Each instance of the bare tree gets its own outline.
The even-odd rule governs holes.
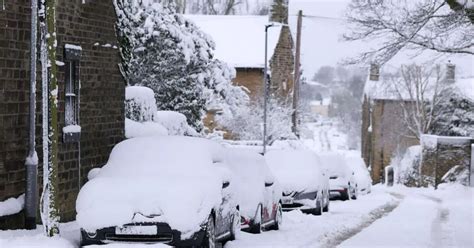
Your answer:
[[[439,109],[437,107],[444,99],[451,97],[447,93],[451,85],[446,82],[443,71],[439,65],[435,66],[431,68],[414,64],[412,65],[405,65],[400,68],[399,75],[389,76],[389,83],[386,90],[394,95],[395,99],[399,101],[402,114],[402,120],[409,132],[409,136],[420,139],[421,135],[431,133],[433,126],[439,117],[437,113]]]
[[[372,62],[383,64],[393,57],[403,49],[408,49],[418,51],[431,50],[445,54],[464,54],[473,55],[474,27],[473,23],[474,19],[472,6],[464,2],[460,4],[458,0],[455,8],[447,3],[455,1],[441,0],[421,0],[417,1],[401,0],[353,0],[349,6],[347,15],[348,21],[351,26],[350,31],[344,35],[344,39],[348,41],[360,40],[365,41],[377,40],[381,43],[374,49],[367,51],[348,61],[349,63]]]

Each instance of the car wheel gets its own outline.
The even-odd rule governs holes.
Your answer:
[[[211,215],[210,215],[207,223],[205,235],[203,243],[203,247],[208,248],[213,248],[217,247],[216,232],[215,228],[215,224],[214,217]]]
[[[263,231],[263,227],[262,223],[263,219],[263,213],[261,205],[259,205],[257,209],[256,215],[254,220],[249,229],[249,232],[252,233],[257,234],[262,232]]]
[[[323,211],[324,212],[328,212],[329,211],[330,199],[329,194],[327,194],[327,198],[326,201],[327,199],[327,204],[324,206]]]
[[[85,231],[81,229],[80,245],[81,247],[93,245],[98,245],[102,244],[101,242],[90,238],[89,237]]]
[[[354,191],[351,197],[351,199],[356,200],[357,198],[358,189],[357,188],[357,184],[356,187],[355,186]]]
[[[231,225],[231,235],[230,240],[234,240],[239,237],[241,229],[241,220],[240,211],[237,209],[233,217]]]
[[[341,200],[344,201],[349,200],[350,198],[350,188],[348,188],[345,192],[341,194]]]
[[[276,212],[275,215],[274,220],[274,224],[271,228],[271,230],[279,230],[281,226],[283,219],[283,211],[282,204],[280,203],[278,203],[278,207]]]
[[[322,199],[321,197],[319,200],[316,200],[316,208],[314,210],[313,214],[316,215],[322,215],[323,204]]]

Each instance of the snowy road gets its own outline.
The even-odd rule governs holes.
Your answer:
[[[283,227],[278,231],[270,231],[259,234],[242,233],[238,239],[227,243],[224,248],[277,247],[299,248],[361,247],[474,247],[474,193],[472,189],[461,186],[448,186],[436,191],[429,189],[410,189],[402,187],[388,188],[381,186],[375,186],[369,195],[361,196],[358,200],[345,202],[339,201],[331,202],[330,212],[320,216],[307,215],[297,211],[285,213]],[[62,238],[49,239],[44,237],[39,230],[33,231],[0,231],[0,247],[46,247],[51,248],[78,247],[79,237],[78,228],[75,222],[61,225]],[[144,245],[114,244],[100,247],[121,247],[146,248],[169,247],[164,245]]]

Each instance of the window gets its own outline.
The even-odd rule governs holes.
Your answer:
[[[79,109],[80,99],[80,60],[82,53],[82,47],[73,45],[67,44],[65,46],[65,67],[64,65],[65,71],[65,127],[63,128],[64,138],[64,142],[75,142],[79,141],[80,136],[79,115],[80,107]]]

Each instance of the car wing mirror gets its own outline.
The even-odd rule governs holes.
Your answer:
[[[92,169],[91,169],[88,173],[87,177],[89,181],[95,178],[96,176],[97,178],[97,176],[101,170],[101,168],[94,168]]]
[[[222,188],[224,189],[228,187],[229,187],[230,183],[231,182],[226,181],[224,183],[223,181]]]
[[[274,183],[275,182],[265,182],[265,187],[271,187]]]

